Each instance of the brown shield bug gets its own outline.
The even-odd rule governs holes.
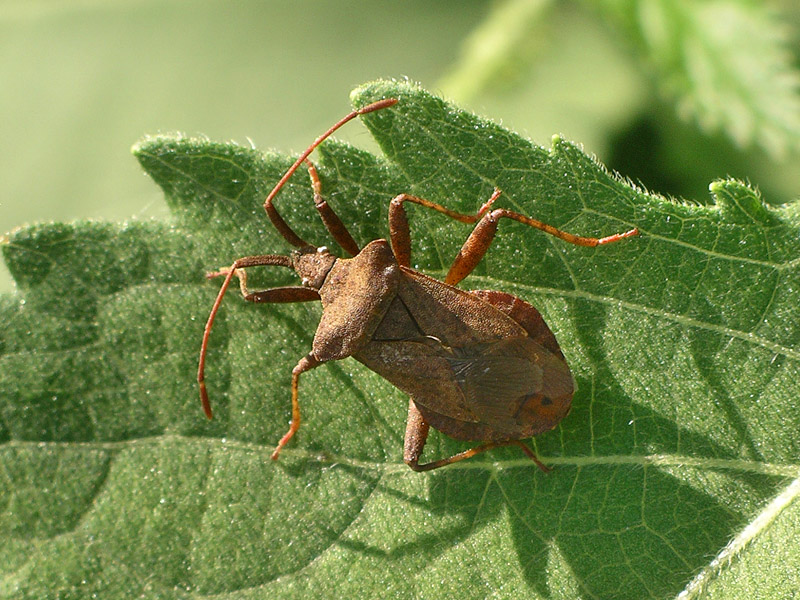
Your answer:
[[[321,300],[323,311],[310,351],[291,371],[292,422],[271,456],[275,459],[300,426],[299,375],[328,361],[353,357],[410,396],[403,460],[415,471],[427,471],[465,459],[492,448],[516,444],[543,470],[548,470],[522,440],[552,429],[570,411],[574,379],[555,338],[533,305],[502,291],[463,291],[454,287],[472,271],[489,248],[501,218],[512,219],[579,246],[598,246],[639,234],[637,229],[599,239],[576,236],[513,211],[491,207],[501,192],[497,189],[475,215],[462,214],[421,198],[402,193],[391,200],[389,212],[390,240],[374,240],[361,249],[323,197],[319,177],[308,157],[319,144],[341,126],[360,115],[393,106],[398,100],[389,98],[351,112],[313,142],[282,177],[263,203],[270,221],[286,241],[298,249],[288,255],[263,255],[238,258],[230,267],[211,273],[207,277],[225,276],[204,331],[199,362],[198,379],[203,409],[209,418],[213,417],[204,380],[205,360],[211,328],[224,295],[233,277],[238,276],[244,300],[261,304]],[[410,268],[410,232],[404,204],[408,202],[430,208],[458,221],[477,224],[465,242],[442,283]],[[340,258],[301,239],[278,214],[273,202],[283,185],[303,163],[307,164],[317,210],[334,240],[353,258]],[[295,270],[303,285],[249,291],[244,269],[257,266],[280,266]],[[454,438],[483,442],[469,450],[424,464],[418,464],[431,426]]]

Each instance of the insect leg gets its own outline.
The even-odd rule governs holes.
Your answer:
[[[282,437],[271,456],[271,460],[277,460],[280,452],[293,436],[299,428],[301,419],[298,396],[299,375],[318,366],[323,363],[310,353],[299,361],[292,371],[291,395],[292,405],[292,418],[289,429],[286,434]]]
[[[430,208],[462,223],[478,223],[460,250],[445,279],[446,284],[455,285],[466,277],[482,259],[492,242],[501,218],[509,218],[543,231],[570,243],[581,246],[595,246],[616,242],[639,233],[637,228],[602,238],[584,237],[565,232],[545,223],[518,213],[504,209],[489,210],[501,193],[500,189],[495,189],[489,200],[483,204],[477,213],[470,215],[453,211],[439,204],[420,198],[404,194],[398,196],[391,201],[389,211],[389,224],[392,247],[399,264],[410,268],[410,232],[404,202],[412,202]]]
[[[426,470],[427,465],[419,465],[418,462],[422,452],[428,436],[430,426],[424,419],[421,413],[416,406],[413,399],[409,399],[409,407],[405,437],[404,442],[404,462],[412,469],[416,471],[421,471]]]
[[[299,167],[318,146],[338,129],[356,117],[392,106],[397,103],[397,99],[389,98],[368,105],[349,113],[332,126],[315,140],[298,158],[295,162],[285,173],[268,195],[264,203],[264,208],[271,222],[282,236],[291,244],[300,248],[311,246],[296,234],[280,216],[273,204],[274,199],[288,180]]]
[[[310,161],[306,160],[307,165],[313,188],[315,205],[325,226],[342,249],[352,256],[359,254],[359,246],[354,240],[344,224],[324,199],[321,192],[322,186],[316,169]]]
[[[240,290],[245,301],[257,303],[289,303],[296,302],[315,301],[320,299],[318,291],[312,288],[300,286],[288,286],[272,288],[258,291],[250,291],[247,286],[247,278],[246,271],[242,268],[235,270],[234,274],[239,280]],[[206,275],[207,279],[219,276],[227,276],[230,269],[226,268]]]
[[[460,222],[469,224],[477,222],[489,209],[500,194],[500,190],[496,190],[491,197],[479,210],[476,214],[467,214],[456,212],[441,205],[422,198],[406,194],[399,195],[390,202],[389,213],[389,220],[390,238],[393,251],[399,264],[406,267],[410,267],[410,252],[411,248],[410,229],[404,202],[411,202],[437,211]]]
[[[446,284],[455,285],[466,277],[482,259],[489,247],[496,233],[500,218],[509,218],[542,231],[575,245],[591,247],[616,242],[632,236],[638,235],[638,229],[634,228],[628,231],[602,238],[584,237],[565,232],[545,223],[518,213],[504,209],[494,209],[483,217],[467,239],[452,264],[445,279]]]
[[[255,266],[280,266],[291,268],[291,261],[289,257],[278,255],[257,255],[238,259],[228,268],[209,274],[209,278],[224,275],[225,279],[210,312],[204,331],[201,345],[197,377],[203,410],[210,420],[213,416],[206,387],[204,371],[209,339],[212,327],[222,301],[232,279],[236,274],[240,279],[240,286],[246,298],[250,294],[246,287],[246,277],[243,285],[242,278],[244,274],[242,269]],[[268,298],[271,293],[276,296],[283,294],[284,298],[293,296],[291,292],[278,292],[281,288],[275,290],[266,290],[262,292],[255,292],[253,301],[297,301],[310,300],[315,298],[301,297],[296,292],[293,299],[285,300],[261,300],[257,298]]]
[[[470,458],[485,451],[502,446],[515,445],[521,448],[532,461],[544,472],[550,471],[526,445],[521,440],[512,440],[489,442],[477,446],[446,458],[422,464],[418,462],[426,442],[430,427],[414,403],[413,399],[409,400],[409,411],[404,446],[404,462],[413,470],[417,472],[429,471]]]

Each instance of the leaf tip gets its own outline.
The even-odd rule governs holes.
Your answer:
[[[757,222],[765,224],[769,222],[769,210],[759,191],[743,182],[732,179],[716,180],[709,185],[709,190],[715,203],[724,212],[734,215],[743,216]]]
[[[354,108],[359,109],[377,101],[388,98],[397,98],[402,104],[402,97],[412,94],[417,95],[424,91],[422,87],[417,83],[407,78],[402,79],[381,79],[366,83],[354,89],[350,95],[350,101]]]

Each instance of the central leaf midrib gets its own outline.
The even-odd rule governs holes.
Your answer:
[[[767,463],[750,460],[668,454],[610,455],[559,456],[539,456],[550,466],[573,466],[577,467],[631,465],[658,467],[680,466],[709,470],[727,470],[792,479],[800,478],[800,463],[792,464]],[[224,441],[218,438],[166,434],[156,436],[119,441],[91,442],[10,441],[0,445],[0,449],[7,448],[25,448],[51,452],[59,448],[113,451],[123,451],[137,446],[148,447],[179,441],[187,448],[198,445],[205,453],[209,446],[260,454],[269,462],[272,446],[228,439]],[[385,473],[397,473],[417,476],[402,462],[380,462],[355,459],[351,457],[328,454],[322,460],[318,451],[299,448],[283,448],[281,460],[303,459],[331,465],[340,464],[358,468],[381,470]],[[447,470],[459,469],[497,471],[514,468],[529,467],[534,470],[539,468],[526,457],[493,461],[479,460],[468,460],[448,465]]]

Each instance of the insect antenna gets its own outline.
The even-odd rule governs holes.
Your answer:
[[[213,415],[206,387],[204,371],[211,329],[225,294],[233,277],[237,273],[237,269],[255,266],[281,266],[292,268],[291,260],[288,256],[276,255],[262,255],[241,258],[235,261],[230,268],[207,274],[208,279],[225,274],[225,279],[220,289],[210,312],[204,331],[199,358],[197,380],[199,385],[202,407],[208,419],[212,419]]]
[[[273,200],[288,180],[294,173],[306,160],[311,153],[326,139],[331,136],[334,132],[353,119],[361,115],[392,106],[399,101],[394,98],[387,98],[373,103],[353,111],[341,119],[315,140],[297,159],[294,163],[285,173],[268,195],[264,203],[264,208],[271,222],[278,232],[292,245],[299,248],[312,246],[296,234],[283,219],[274,207]]]

